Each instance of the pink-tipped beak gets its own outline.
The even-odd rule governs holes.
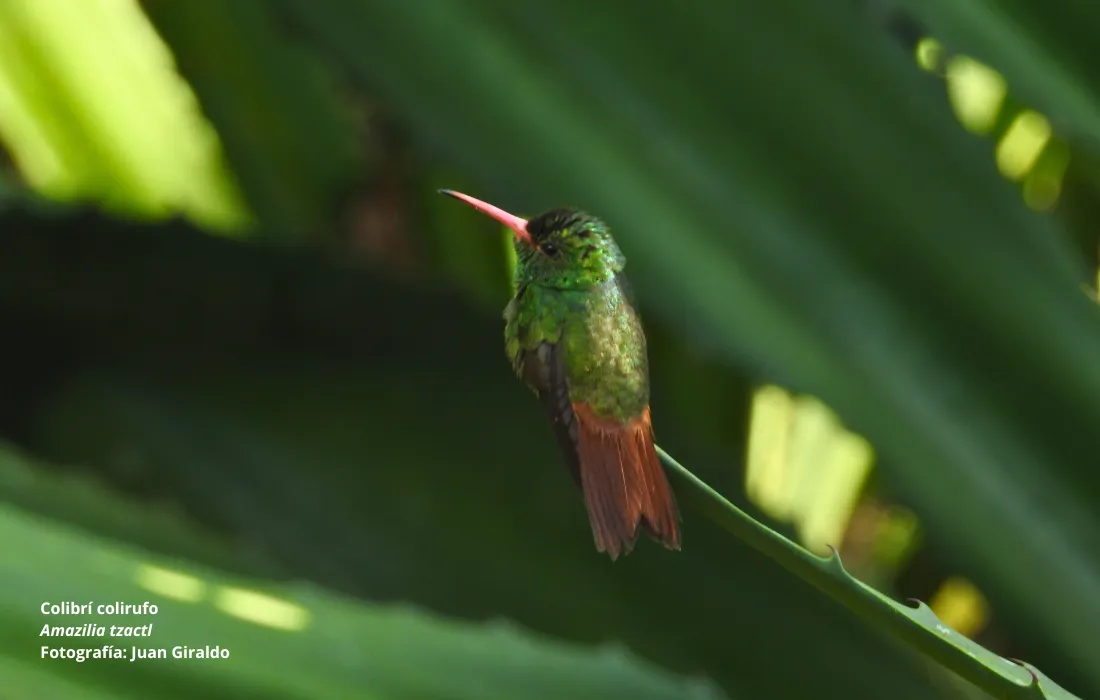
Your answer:
[[[527,220],[521,218],[511,214],[497,207],[462,193],[442,188],[439,192],[461,200],[480,212],[493,218],[514,232],[515,236],[531,245],[532,241],[527,230]]]

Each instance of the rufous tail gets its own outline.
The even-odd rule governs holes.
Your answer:
[[[597,549],[608,554],[613,561],[621,554],[629,553],[635,545],[640,527],[651,537],[669,549],[680,550],[679,514],[675,498],[655,450],[649,407],[639,416],[625,423],[597,417],[586,403],[573,403],[577,424],[577,441],[582,487]]]

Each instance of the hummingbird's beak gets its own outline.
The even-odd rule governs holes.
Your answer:
[[[480,212],[493,218],[511,230],[517,238],[532,246],[533,242],[527,230],[527,220],[521,218],[511,214],[497,207],[462,193],[446,189],[439,189],[440,193],[459,199]]]

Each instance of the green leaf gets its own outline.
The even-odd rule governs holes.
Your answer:
[[[339,110],[334,90],[314,58],[303,51],[287,50],[286,39],[277,28],[266,3],[256,0],[237,0],[228,4],[217,0],[200,0],[184,2],[148,2],[145,9],[169,45],[183,75],[188,79],[209,119],[215,126],[247,198],[267,231],[286,238],[319,233],[331,223],[333,209],[350,182],[358,148],[348,115]]]
[[[47,196],[62,199],[89,199],[126,213],[146,218],[182,212],[216,230],[234,230],[247,218],[234,183],[227,177],[215,134],[202,119],[186,86],[173,71],[169,55],[136,4],[94,0],[67,7],[45,3],[6,3],[0,6],[0,138],[27,185]]]
[[[658,454],[676,485],[677,497],[704,512],[724,528],[870,622],[887,630],[995,697],[1007,699],[1046,698],[1053,700],[1074,700],[1074,696],[1034,669],[1000,657],[943,624],[926,604],[918,602],[916,608],[902,605],[854,578],[846,571],[835,548],[830,557],[818,557],[754,519],[722,497],[658,447]]]
[[[1004,74],[1012,88],[1051,118],[1064,136],[1087,140],[1094,151],[1100,147],[1100,72],[1097,68],[1093,48],[1093,39],[1100,30],[1100,5],[1069,0],[1055,0],[1038,4],[1022,0],[1002,0],[984,3],[960,3],[947,0],[899,0],[901,4],[927,24],[933,35],[948,42],[954,50],[965,52],[987,63]]]
[[[34,465],[11,447],[0,444],[0,498],[9,503],[49,517],[60,519],[94,533],[130,543],[150,550],[168,552],[240,573],[272,573],[252,556],[237,551],[211,535],[194,533],[194,527],[175,504],[162,502],[155,505],[137,505],[104,488],[90,475],[55,473]],[[132,453],[119,459],[130,468],[140,468],[140,458]]]
[[[612,698],[726,698],[705,681],[687,681],[612,648],[597,650],[560,644],[508,626],[460,623],[401,606],[377,606],[349,601],[308,586],[274,586],[260,581],[236,579],[180,560],[168,561],[106,543],[1,505],[0,532],[7,543],[0,567],[0,667],[6,693],[14,697],[82,698],[218,698],[278,700],[329,698],[538,698],[589,697]],[[166,650],[167,658],[134,661],[42,659],[41,647],[100,648],[107,643],[130,652],[132,644]],[[115,617],[102,615],[46,616],[39,611],[44,602],[149,603],[159,606],[156,615]],[[153,625],[149,637],[40,637],[43,626],[80,626],[86,623],[102,625]],[[204,648],[209,645],[229,650],[228,659],[204,660],[172,658],[173,647]]]

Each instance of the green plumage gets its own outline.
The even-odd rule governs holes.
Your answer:
[[[538,353],[542,344],[549,344],[560,362],[570,403],[586,403],[598,417],[626,421],[639,416],[648,404],[649,392],[645,338],[623,272],[625,261],[604,222],[573,210],[556,210],[532,219],[526,228],[537,248],[517,240],[516,294],[504,312],[506,351],[517,373],[537,392],[545,390],[552,381],[545,363],[547,355]]]

